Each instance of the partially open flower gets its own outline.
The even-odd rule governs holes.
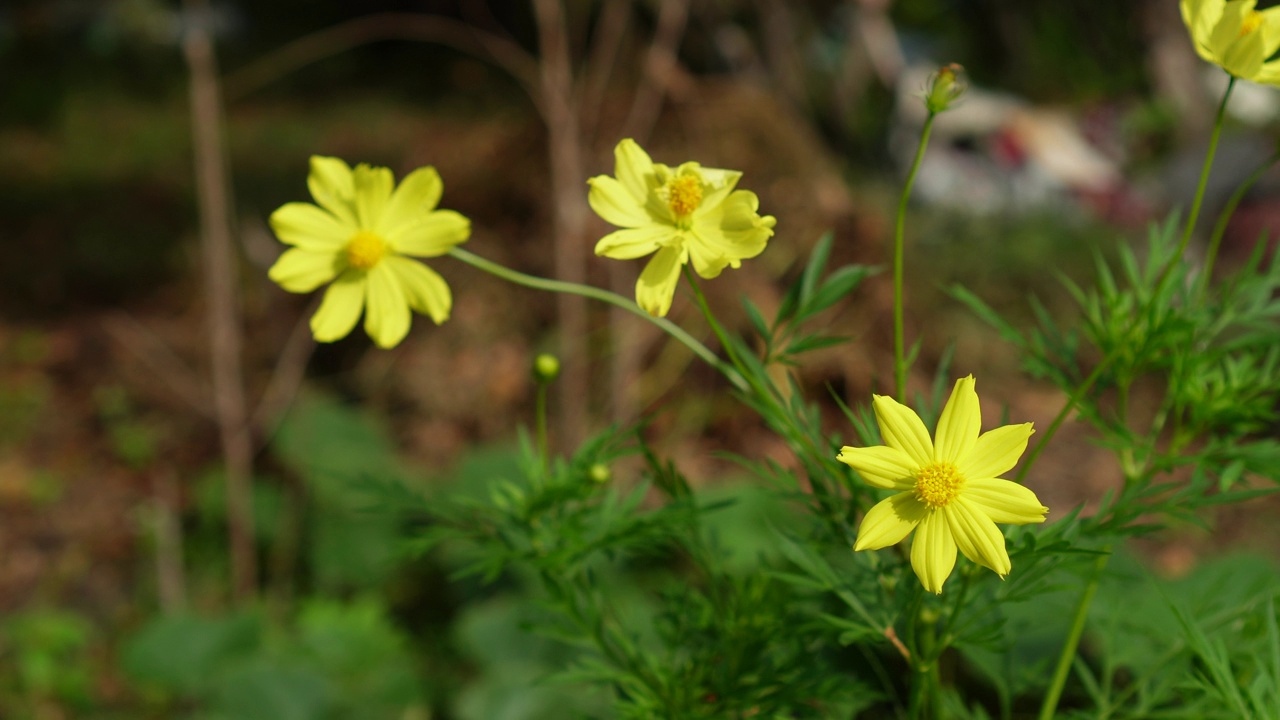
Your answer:
[[[1255,9],[1255,0],[1181,0],[1180,9],[1197,53],[1205,60],[1218,65],[1235,77],[1260,83],[1280,86],[1280,60],[1271,59],[1280,48],[1280,7],[1273,7],[1260,11]]]
[[[383,349],[397,345],[409,331],[412,310],[429,315],[437,325],[448,319],[452,300],[448,286],[438,273],[406,256],[427,257],[441,256],[470,236],[470,220],[454,211],[435,209],[442,194],[442,182],[434,167],[423,167],[411,173],[396,187],[390,169],[361,164],[352,170],[342,159],[313,156],[307,184],[316,203],[287,203],[272,214],[269,222],[279,240],[294,247],[284,252],[270,270],[269,277],[288,292],[307,293],[332,280],[310,324],[316,341],[332,342],[348,335],[364,312],[366,332]]]
[[[714,278],[726,267],[739,268],[741,260],[761,254],[773,232],[775,217],[758,215],[758,197],[752,192],[734,189],[741,173],[737,171],[705,168],[691,161],[674,168],[652,161],[647,153],[631,139],[625,139],[615,147],[615,177],[601,175],[590,179],[589,204],[606,221],[622,229],[605,236],[596,245],[595,254],[618,259],[633,259],[654,254],[636,282],[636,302],[652,316],[665,316],[669,311],[682,266],[690,262],[701,277]]]

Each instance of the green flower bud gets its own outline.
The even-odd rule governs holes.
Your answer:
[[[924,98],[925,104],[930,113],[935,114],[943,112],[950,108],[954,102],[960,98],[967,89],[967,83],[963,77],[964,69],[958,64],[952,63],[941,68],[930,76]]]
[[[611,469],[603,463],[596,463],[591,465],[588,471],[588,475],[591,480],[596,483],[601,484],[608,482],[612,477]]]
[[[533,363],[532,372],[535,380],[540,383],[549,383],[556,379],[560,371],[560,362],[554,355],[543,353],[536,356]]]

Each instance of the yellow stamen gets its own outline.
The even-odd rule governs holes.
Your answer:
[[[370,269],[376,265],[386,253],[387,249],[385,241],[378,235],[366,230],[361,230],[356,233],[347,244],[346,251],[346,258],[349,265],[357,269],[366,270]]]
[[[697,176],[685,174],[671,178],[665,184],[663,189],[666,200],[673,214],[678,218],[686,218],[696,210],[701,204],[703,197],[701,182]]]
[[[964,484],[964,479],[954,464],[946,462],[938,462],[922,467],[917,474],[914,491],[916,498],[921,502],[934,509],[944,507],[957,497]]]
[[[1241,28],[1239,32],[1239,37],[1243,37],[1257,30],[1263,24],[1263,14],[1256,10],[1252,10],[1243,18]]]

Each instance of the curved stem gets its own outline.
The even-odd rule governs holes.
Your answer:
[[[893,280],[894,284],[894,361],[895,397],[900,402],[905,402],[906,361],[905,356],[903,279],[904,275],[904,235],[906,211],[912,187],[919,170],[930,136],[935,113],[930,112],[925,121],[914,159],[905,182],[898,208],[895,227]]]
[[[1153,295],[1158,296],[1163,286],[1182,257],[1188,245],[1199,215],[1222,128],[1227,104],[1237,79],[1235,76],[1231,76],[1218,108],[1208,148],[1201,172],[1196,192],[1177,251],[1170,257],[1155,286]]]
[[[1202,272],[1203,283],[1201,287],[1202,293],[1206,291],[1210,282],[1217,254],[1228,223],[1244,196],[1271,166],[1280,160],[1280,150],[1277,150],[1263,163],[1253,171],[1235,191],[1220,214],[1216,222],[1207,251]]]
[[[515,284],[544,291],[573,294],[604,302],[632,313],[649,321],[686,346],[700,358],[721,372],[740,390],[747,390],[747,384],[740,374],[726,364],[704,345],[684,330],[665,318],[653,317],[633,302],[612,292],[585,285],[548,279],[521,273],[457,247],[449,251],[448,255],[473,267]]]
[[[1089,609],[1100,583],[1103,572],[1110,557],[1110,546],[1102,548],[1102,553],[1095,563],[1093,575],[1081,596],[1065,643],[1061,653],[1047,694],[1040,711],[1039,720],[1051,720],[1054,716],[1086,622]]]

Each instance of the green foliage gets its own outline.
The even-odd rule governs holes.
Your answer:
[[[53,609],[33,609],[10,615],[0,629],[0,661],[10,672],[0,673],[0,697],[5,697],[5,707],[23,707],[30,713],[51,702],[73,709],[84,709],[91,706],[94,698],[93,680],[95,672],[92,656],[94,632],[89,620],[79,614]]]
[[[254,611],[212,618],[186,614],[159,617],[140,630],[122,650],[122,666],[130,678],[149,693],[157,707],[174,708],[185,706],[195,708],[186,717],[209,719],[213,718],[314,720],[399,718],[423,703],[405,635],[392,625],[379,601],[365,598],[346,603],[320,599],[303,603],[294,627],[272,627]]]

